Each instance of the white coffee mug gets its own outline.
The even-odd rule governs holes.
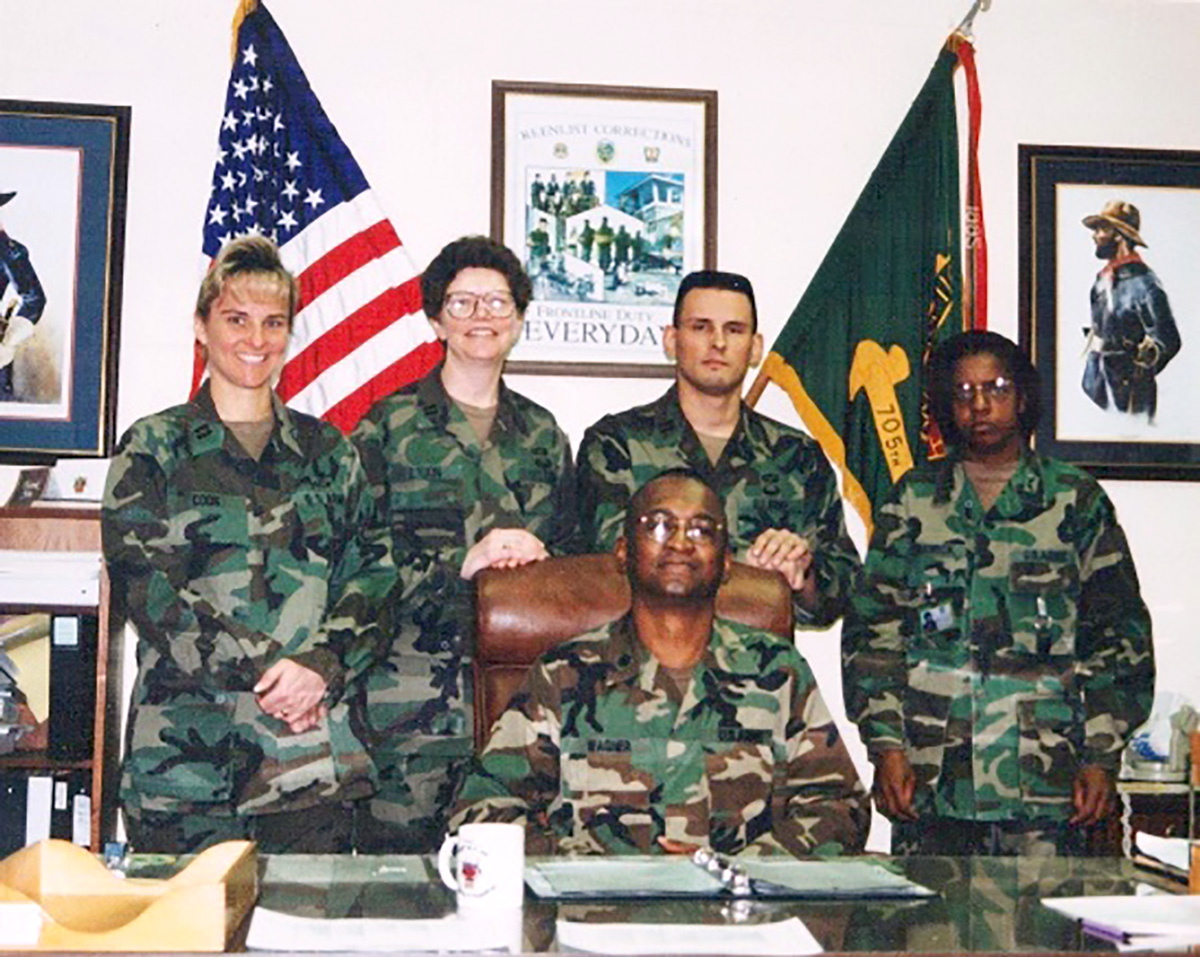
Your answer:
[[[486,907],[522,907],[524,893],[524,825],[505,823],[472,823],[460,826],[457,835],[447,835],[438,855],[439,873],[446,886],[455,891],[459,908]]]

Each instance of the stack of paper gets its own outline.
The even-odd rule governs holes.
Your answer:
[[[327,919],[296,916],[259,907],[254,911],[246,942],[248,950],[319,952],[432,952],[451,953],[481,951],[521,951],[521,909],[435,919],[368,918]]]
[[[0,603],[24,606],[42,606],[91,607],[98,605],[101,565],[101,554],[96,552],[34,551],[0,550]]]
[[[1158,949],[1184,947],[1200,942],[1200,896],[1168,894],[1155,894],[1146,896],[1105,896],[1043,899],[1044,905],[1082,922],[1082,929],[1087,933],[1116,943],[1119,949]]]

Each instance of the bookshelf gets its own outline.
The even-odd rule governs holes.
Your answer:
[[[50,773],[70,770],[90,772],[91,796],[90,849],[100,852],[104,841],[113,839],[116,823],[121,681],[120,632],[110,628],[110,595],[107,577],[101,567],[99,574],[99,591],[94,601],[72,599],[62,605],[30,591],[31,600],[18,600],[25,592],[8,589],[0,598],[0,612],[93,615],[97,617],[94,707],[91,714],[76,716],[93,722],[90,754],[80,757],[56,757],[48,751],[17,751],[0,757],[0,771],[19,770]],[[95,504],[54,503],[0,508],[0,551],[52,553],[101,553],[100,508]]]

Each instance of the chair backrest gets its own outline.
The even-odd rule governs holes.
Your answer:
[[[619,618],[630,608],[629,584],[611,553],[552,558],[513,569],[487,569],[476,575],[475,735],[477,749],[481,749],[495,720],[502,713],[530,666],[542,653],[563,641]],[[791,590],[781,575],[736,563],[717,596],[717,614],[768,630],[790,641],[793,633]]]

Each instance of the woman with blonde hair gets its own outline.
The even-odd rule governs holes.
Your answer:
[[[201,285],[194,318],[195,335],[205,355],[208,379],[191,401],[137,421],[122,438],[109,472],[103,511],[103,546],[114,588],[138,634],[138,668],[130,710],[120,797],[131,841],[137,850],[180,853],[232,838],[254,838],[265,852],[337,852],[351,846],[350,802],[374,789],[374,768],[349,721],[346,692],[378,654],[388,626],[380,617],[395,574],[387,543],[368,544],[360,534],[370,507],[363,471],[352,445],[334,427],[286,408],[272,390],[284,363],[298,292],[273,242],[248,236],[225,245]]]

